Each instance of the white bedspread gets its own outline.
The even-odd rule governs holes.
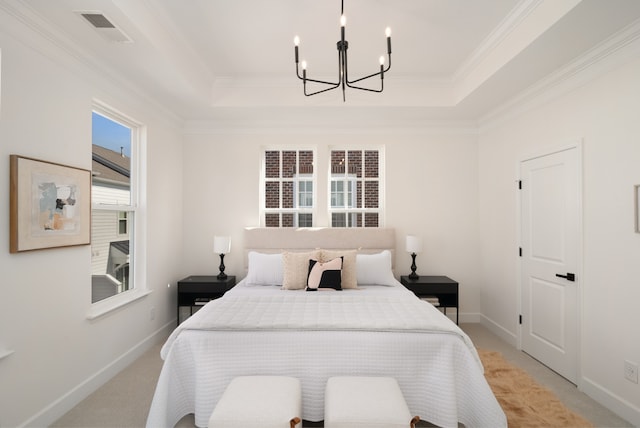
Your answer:
[[[339,375],[390,376],[398,380],[412,413],[439,426],[457,426],[459,421],[467,426],[506,426],[506,418],[484,378],[482,366],[473,345],[465,333],[431,305],[416,298],[403,287],[371,287],[372,291],[364,290],[293,292],[266,287],[251,290],[242,284],[225,296],[206,305],[173,332],[160,352],[165,361],[147,422],[148,427],[173,426],[184,414],[195,413],[196,426],[206,426],[209,417],[226,386],[235,377],[241,375],[286,375],[300,378],[303,390],[303,418],[312,421],[323,420],[324,388],[328,377]]]

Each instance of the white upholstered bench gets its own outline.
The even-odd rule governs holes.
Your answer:
[[[415,424],[419,421],[419,417],[412,417],[399,386],[395,378],[383,377],[332,377],[327,381],[325,396],[325,409],[324,428],[377,428],[414,428]]]
[[[208,428],[301,428],[301,387],[299,379],[280,376],[242,376],[235,378],[230,382],[215,408],[208,422]]]

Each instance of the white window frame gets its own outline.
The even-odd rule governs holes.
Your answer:
[[[129,212],[128,219],[130,254],[132,262],[130,266],[130,281],[134,287],[108,298],[90,304],[86,317],[91,320],[98,318],[119,308],[129,304],[151,293],[147,286],[146,275],[147,256],[146,251],[146,202],[146,127],[142,124],[99,100],[94,100],[92,110],[97,113],[123,125],[131,129],[131,139],[130,204],[92,204],[92,209]]]
[[[358,227],[349,225],[354,214],[378,213],[378,228],[384,227],[385,223],[385,155],[384,146],[374,145],[375,146],[360,145],[356,146],[348,145],[346,146],[330,146],[328,149],[328,166],[327,170],[328,178],[328,194],[327,215],[329,227],[333,227],[332,222],[332,213],[346,213],[347,227]],[[363,175],[360,179],[355,176],[351,178],[348,173],[348,165],[345,165],[345,175],[334,178],[331,169],[332,151],[360,151],[364,156],[364,152],[369,151],[378,151],[378,178],[366,178],[364,172],[364,158],[362,160],[363,164]],[[332,181],[352,181],[353,190],[352,194],[353,198],[353,202],[352,206],[334,208],[331,203],[332,191]],[[364,208],[364,202],[365,182],[371,182],[378,181],[378,208]],[[362,182],[362,201],[363,207],[355,207],[355,193],[358,181]],[[348,191],[345,191],[345,198],[348,198]],[[364,226],[364,217],[363,219],[363,228]]]
[[[293,214],[294,222],[292,227],[298,227],[298,214],[312,214],[312,228],[317,225],[317,191],[318,187],[317,182],[317,152],[316,148],[307,146],[297,147],[269,146],[263,146],[261,150],[260,194],[260,200],[259,223],[261,227],[266,227],[266,214],[280,214],[280,227],[282,227],[282,214]],[[299,164],[300,159],[299,152],[304,151],[311,151],[313,154],[313,174],[303,174],[297,173],[292,177],[282,178],[282,172],[283,158],[282,153],[287,151],[294,151],[298,153],[296,157],[296,171],[300,171]],[[279,162],[280,174],[280,178],[266,178],[266,153],[270,151],[276,151],[280,152]],[[278,182],[281,190],[279,193],[279,204],[280,208],[266,208],[266,182]],[[311,207],[301,207],[299,204],[299,182],[310,181],[313,186]],[[283,202],[282,182],[293,182],[293,197],[294,199],[293,208],[282,208]]]

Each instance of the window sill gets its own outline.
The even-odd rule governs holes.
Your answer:
[[[118,309],[142,298],[150,294],[151,290],[130,290],[132,291],[127,291],[93,304],[85,317],[89,320],[94,320]]]

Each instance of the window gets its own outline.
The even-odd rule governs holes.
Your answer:
[[[315,196],[314,156],[314,150],[264,150],[262,179],[264,191],[260,193],[263,199],[260,205],[262,209],[261,217],[261,226],[272,227],[310,227],[314,225]]]
[[[96,108],[92,115],[92,235],[91,243],[92,265],[92,303],[97,302],[135,288],[134,274],[136,214],[137,207],[136,168],[138,126],[104,108]]]
[[[330,169],[330,204],[329,208],[331,227],[380,227],[382,223],[380,173],[380,150],[331,150]]]
[[[118,234],[121,235],[127,235],[128,231],[128,212],[124,211],[122,211],[118,213]]]

